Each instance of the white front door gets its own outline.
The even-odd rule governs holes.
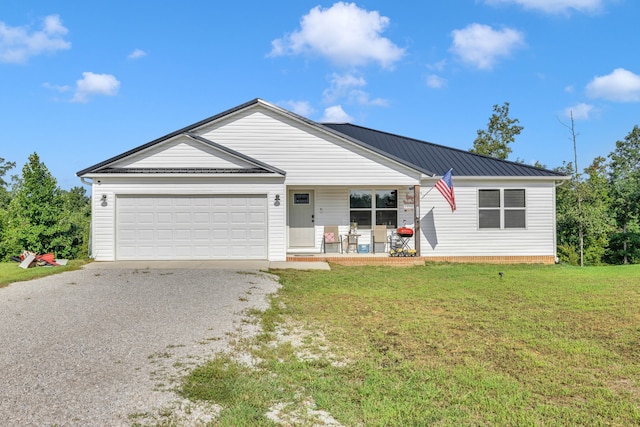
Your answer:
[[[290,191],[288,200],[289,216],[289,247],[315,247],[314,208],[314,195],[313,191],[302,190],[304,191]]]

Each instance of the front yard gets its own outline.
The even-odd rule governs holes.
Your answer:
[[[195,370],[182,384],[181,393],[194,400],[205,400],[221,405],[220,425],[312,425],[322,419],[325,424],[398,426],[423,425],[638,425],[640,421],[640,266],[580,268],[561,266],[504,266],[439,264],[408,268],[332,266],[332,271],[277,271],[283,286],[266,313],[255,313],[263,325],[264,333],[250,342],[238,340],[237,351],[251,354],[254,364],[248,364],[234,355],[222,355]]]
[[[10,262],[0,263],[0,288],[4,287],[15,282],[26,281],[54,274],[80,269],[88,261],[82,260],[71,260],[66,266],[46,267],[34,267],[26,269],[20,268],[16,262]]]

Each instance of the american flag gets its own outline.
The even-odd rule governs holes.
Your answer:
[[[455,201],[454,190],[452,182],[452,169],[445,173],[441,179],[435,184],[435,188],[439,190],[451,207],[453,213],[456,209],[456,205]]]

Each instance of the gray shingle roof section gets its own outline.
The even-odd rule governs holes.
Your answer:
[[[452,168],[454,176],[527,177],[564,177],[563,174],[522,164],[475,154],[462,150],[371,129],[351,124],[323,124],[323,126],[387,153],[410,164],[431,172],[439,177]]]

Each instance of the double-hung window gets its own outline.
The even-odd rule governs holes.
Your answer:
[[[372,224],[379,225],[385,225],[389,228],[396,228],[398,223],[397,216],[398,216],[397,209],[398,205],[397,196],[397,190],[350,190],[350,223],[357,223],[358,228],[363,229],[372,229]]]
[[[481,189],[478,194],[478,204],[479,210],[478,223],[480,229],[501,229],[526,228],[526,194],[524,189]]]

